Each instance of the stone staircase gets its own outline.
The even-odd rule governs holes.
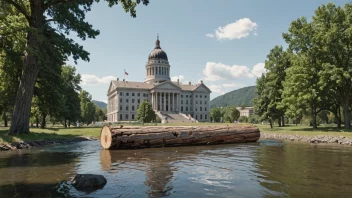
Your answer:
[[[156,112],[156,115],[159,116],[160,119],[161,117],[162,123],[187,123],[198,122],[198,121],[191,117],[184,114],[178,113],[172,113]]]

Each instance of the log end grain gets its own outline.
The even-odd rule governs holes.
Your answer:
[[[104,149],[109,149],[111,147],[112,141],[112,135],[109,127],[108,126],[104,126],[101,131],[100,137],[100,141],[101,145]]]

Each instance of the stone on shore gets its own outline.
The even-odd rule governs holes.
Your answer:
[[[91,191],[103,188],[107,182],[106,178],[105,177],[101,175],[89,174],[78,174],[73,178],[72,183],[72,184],[77,190],[81,190],[85,191],[87,190]]]

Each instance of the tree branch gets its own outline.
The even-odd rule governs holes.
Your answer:
[[[28,22],[30,22],[30,17],[26,11],[26,9],[25,9],[20,5],[13,0],[3,0],[9,4],[14,6],[20,13],[24,15]]]
[[[50,7],[60,4],[72,3],[73,2],[77,0],[53,0],[49,2],[44,4],[44,8],[45,10]],[[91,0],[84,0],[87,1],[93,1]]]

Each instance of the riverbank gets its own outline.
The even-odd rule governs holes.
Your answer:
[[[321,126],[317,129],[313,129],[307,126],[299,126],[291,125],[283,127],[277,127],[271,128],[266,125],[257,125],[261,132],[261,139],[271,139],[302,142],[317,144],[321,143],[324,144],[352,145],[352,134],[351,130],[339,129],[333,126],[329,125]]]
[[[86,128],[49,128],[47,129],[31,128],[31,134],[22,134],[18,136],[11,136],[7,135],[8,127],[0,127],[0,151],[6,151],[20,149],[24,149],[40,147],[59,144],[66,144],[75,143],[79,142],[84,141],[96,140],[100,133],[101,128],[88,127]]]

